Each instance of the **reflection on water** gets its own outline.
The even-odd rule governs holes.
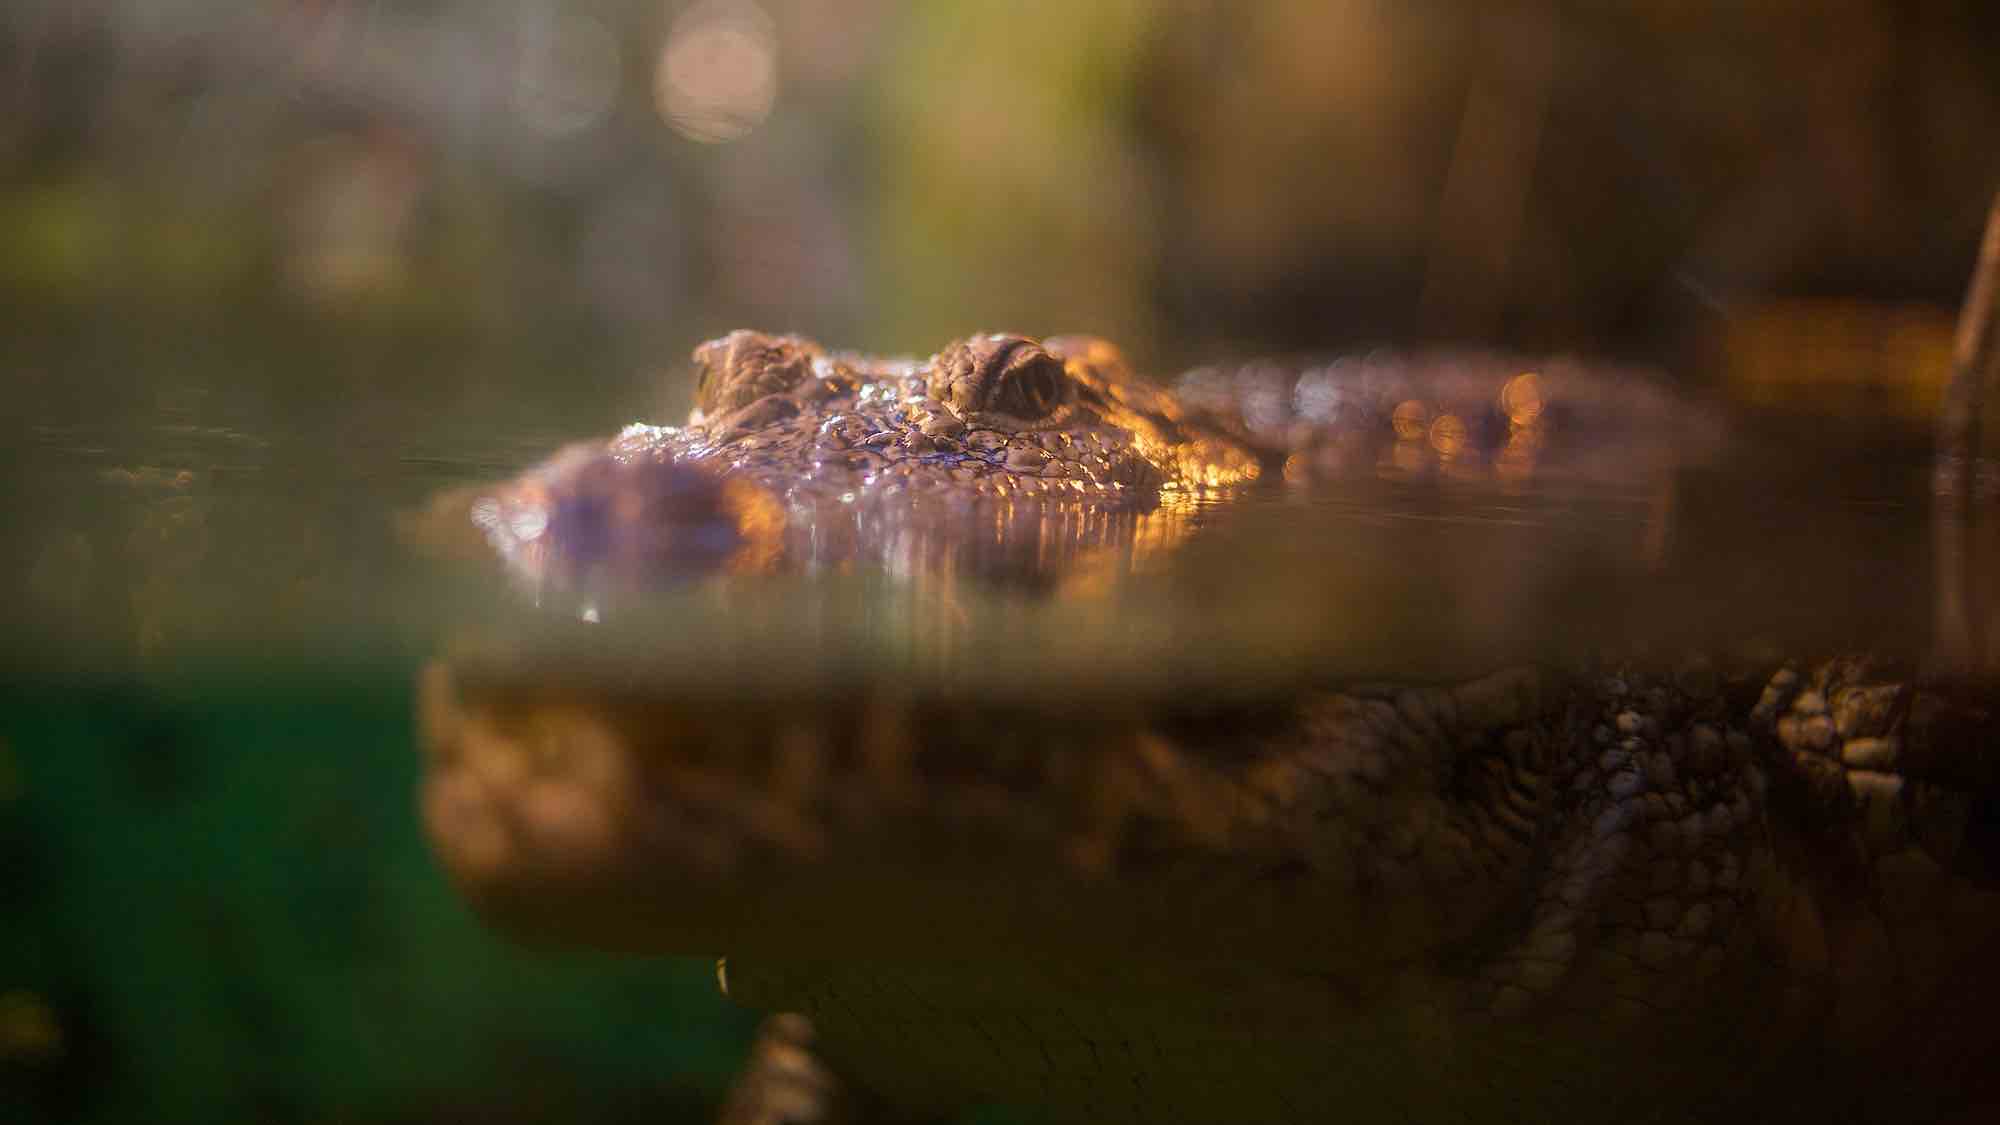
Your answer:
[[[1067,666],[1097,677],[1297,662],[1327,671],[1330,654],[1380,670],[1530,651],[1591,621],[1631,632],[1653,617],[1689,634],[1760,620],[1759,629],[1872,641],[1888,630],[1914,651],[1927,624],[1926,435],[1892,427],[1854,430],[1739,419],[1670,396],[1649,381],[1582,367],[1442,355],[1399,365],[1379,355],[1329,364],[1195,372],[1173,400],[1125,384],[1085,444],[1113,472],[1119,439],[1190,485],[1107,505],[1060,490],[1003,496],[995,483],[1070,484],[1055,430],[1034,430],[982,452],[977,428],[941,444],[919,428],[934,416],[884,399],[832,438],[809,408],[779,436],[723,418],[684,430],[637,426],[609,448],[588,443],[509,484],[505,474],[558,444],[562,427],[442,415],[422,426],[390,405],[328,402],[318,434],[260,427],[241,402],[192,384],[160,401],[45,412],[13,448],[30,522],[12,541],[20,592],[10,610],[51,647],[11,655],[23,672],[190,668],[188,655],[282,651],[426,652],[444,627],[540,612],[707,620],[661,636],[733,635],[816,660],[785,613],[850,624],[913,667],[997,649],[1027,676]],[[1215,488],[1204,477],[1246,449],[1283,471]],[[718,478],[704,468],[712,458],[738,467]]]
[[[1052,341],[1074,386],[1035,392],[1047,419],[961,421],[924,364],[821,353],[809,342],[738,335],[696,353],[707,374],[688,427],[631,426],[608,444],[581,443],[517,479],[452,491],[405,525],[406,537],[471,574],[504,569],[525,598],[459,602],[480,645],[547,646],[602,673],[730,692],[867,677],[960,692],[1025,691],[1254,693],[1355,676],[1458,676],[1516,660],[1578,661],[1597,651],[1756,644],[1802,650],[1854,644],[1916,656],[1932,623],[1925,493],[1928,435],[1873,420],[1855,429],[1744,414],[1669,391],[1649,374],[1556,359],[1534,363],[1468,351],[1198,370],[1164,393],[1135,380],[1103,341]]]
[[[460,915],[417,840],[408,694],[420,662],[440,652],[501,677],[529,668],[708,699],[699,730],[769,726],[771,759],[805,770],[807,732],[783,729],[781,700],[839,697],[856,683],[894,686],[1001,751],[1018,716],[1060,706],[1123,714],[1165,700],[1250,700],[1318,679],[1455,676],[1526,656],[1560,659],[1601,644],[1708,644],[1720,634],[1919,651],[1928,622],[1925,438],[1809,431],[1682,410],[1645,383],[1598,395],[1583,368],[1441,361],[1426,372],[1377,360],[1227,375],[1237,397],[1169,420],[1288,466],[1227,487],[1164,492],[1151,506],[1100,507],[1049,494],[961,502],[859,485],[827,496],[760,492],[729,502],[712,478],[646,477],[596,493],[653,500],[575,524],[511,473],[614,418],[392,408],[328,393],[300,411],[259,411],[200,379],[144,402],[79,389],[69,410],[44,410],[8,449],[7,471],[33,501],[11,546],[27,643],[9,651],[10,683],[52,685],[69,704],[7,714],[14,784],[0,814],[45,825],[47,883],[77,897],[36,909],[33,941],[60,948],[78,921],[123,896],[148,915],[189,919],[151,961],[114,942],[101,955],[135,966],[111,985],[58,965],[0,993],[8,1058],[119,1059],[190,1105],[234,1106],[211,1085],[167,1076],[190,1041],[222,1058],[248,1058],[265,1028],[299,1026],[326,997],[285,990],[304,975],[337,992],[366,972],[432,979],[433,1033],[463,1041],[447,1067],[498,1090],[497,1048],[456,1028],[507,1024],[537,1058],[582,1029],[543,1008],[570,991],[597,1011],[629,1009],[628,1044],[590,1048],[717,1087],[744,1028],[706,1004],[707,969],[658,979],[529,966]],[[361,1098],[411,1082],[357,1031],[318,1044]],[[606,997],[620,988],[720,1020],[710,1038],[676,1047],[638,1036],[650,1013]],[[266,1008],[231,991],[229,966],[275,940],[363,966],[253,969]],[[178,1046],[108,1044],[98,1027],[155,1027],[144,1008],[174,1002],[201,1013]],[[473,516],[477,509],[522,544],[556,534],[591,549],[551,572],[545,557],[499,560]],[[554,791],[535,814],[587,852],[594,814]],[[403,1019],[393,996],[361,992],[352,1019],[363,1031]],[[649,544],[662,525],[726,525],[729,537]],[[417,534],[454,518],[464,541],[439,545]],[[388,929],[328,922],[332,903]],[[77,817],[76,793],[102,794],[96,814]],[[982,699],[1014,719],[950,707]],[[632,583],[666,563],[678,581]],[[881,432],[908,433],[885,406]],[[513,512],[475,503],[504,493]]]

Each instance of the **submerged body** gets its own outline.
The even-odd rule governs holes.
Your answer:
[[[780,1023],[731,1107],[736,1120],[813,1120],[841,1080],[906,1113],[1006,1101],[1075,1121],[1971,1120],[1997,1107],[2000,725],[1982,694],[1916,683],[1893,661],[1747,647],[1507,666],[1461,681],[1323,682],[1212,701],[1163,690],[1094,696],[1088,683],[987,695],[857,673],[851,684],[786,692],[696,680],[607,682],[549,659],[463,655],[426,678],[427,820],[442,857],[488,916],[529,938],[659,952],[720,954],[730,996],[810,1021]],[[1290,412],[1233,408],[1208,379],[1172,395],[1131,378],[1104,344],[977,336],[920,363],[828,356],[806,341],[740,333],[697,351],[703,384],[688,428],[632,428],[607,446],[570,453],[490,497],[478,518],[514,568],[544,581],[903,560],[916,528],[923,566],[1060,568],[1192,495],[1226,496],[1256,477],[1428,472],[1521,488],[1528,472],[1594,475],[1675,446],[1653,393],[1461,365],[1412,394],[1408,377],[1348,371],[1317,398],[1288,382]],[[980,535],[1037,550],[976,554]]]

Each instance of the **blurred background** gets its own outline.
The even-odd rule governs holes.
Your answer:
[[[1949,358],[1951,326],[2000,169],[2000,8],[1982,0],[1522,1],[857,0],[11,0],[0,11],[1,471],[7,494],[0,692],[0,1120],[322,1122],[700,1120],[719,1095],[749,1022],[714,998],[708,966],[521,954],[479,929],[432,870],[413,825],[408,678],[436,637],[395,593],[406,560],[385,515],[448,485],[503,475],[573,438],[686,411],[689,347],[738,325],[801,331],[838,345],[923,354],[974,329],[1102,333],[1158,371],[1222,357],[1445,341],[1648,360],[1726,397],[1803,414],[1836,409],[1927,426]]]

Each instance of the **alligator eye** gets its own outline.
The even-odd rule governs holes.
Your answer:
[[[1035,364],[1006,372],[1000,392],[1004,401],[1001,405],[1007,412],[1026,417],[1043,417],[1053,412],[1061,403],[1062,383],[1065,377],[1059,362]]]
[[[987,335],[954,342],[937,355],[927,382],[928,394],[950,405],[959,415],[1001,414],[1026,422],[1049,420],[1059,414],[1073,399],[1075,389],[1060,361],[1026,336]]]
[[[811,375],[813,358],[820,350],[812,341],[796,336],[773,336],[740,329],[724,337],[699,345],[692,354],[698,370],[695,405],[708,418],[732,411],[770,395],[790,392]]]

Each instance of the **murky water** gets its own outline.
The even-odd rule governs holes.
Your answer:
[[[411,685],[460,582],[401,545],[393,516],[441,487],[507,473],[564,439],[607,427],[640,408],[617,400],[631,388],[552,383],[548,356],[491,357],[472,343],[413,380],[407,353],[362,335],[253,341],[239,328],[137,323],[111,334],[51,333],[9,356],[10,406],[0,417],[0,475],[7,497],[0,666],[0,1107],[0,1121],[325,1121],[702,1119],[742,1051],[750,1019],[715,996],[710,965],[524,952],[477,924],[438,873],[417,831]]]
[[[1002,532],[990,558],[940,552],[918,524],[889,564],[690,580],[637,590],[523,585],[491,559],[439,547],[423,521],[436,493],[505,476],[558,446],[649,411],[649,393],[537,383],[531,373],[405,389],[362,348],[316,355],[317,376],[278,384],[258,377],[257,358],[158,354],[138,339],[24,363],[25,392],[6,425],[8,645],[0,657],[0,852],[18,911],[0,939],[0,1089],[36,1121],[249,1117],[303,1110],[384,1121],[503,1101],[508,1116],[593,1120],[613,1101],[694,1114],[718,1092],[747,1022],[713,996],[706,966],[537,957],[513,950],[474,923],[429,862],[415,825],[410,683],[422,661],[452,645],[502,642],[661,686],[756,699],[776,684],[816,693],[900,678],[925,690],[1076,699],[1271,692],[1339,677],[1445,677],[1517,659],[1559,659],[1620,645],[1860,645],[1921,655],[1933,612],[1923,436],[1801,424],[1738,430],[1724,456],[1685,471],[1569,488],[1372,479],[1316,488],[1271,484],[1233,502],[1186,505],[1094,528],[1091,551],[1029,550]]]

